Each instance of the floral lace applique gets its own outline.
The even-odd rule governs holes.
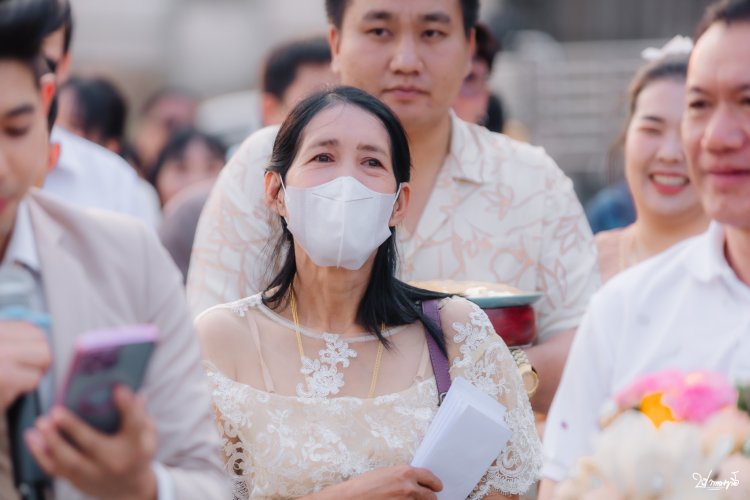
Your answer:
[[[235,301],[229,304],[231,311],[235,314],[241,317],[245,317],[247,310],[252,307],[256,307],[262,303],[261,297],[260,293],[246,298]]]
[[[297,395],[301,398],[318,399],[337,394],[344,385],[343,373],[338,372],[339,363],[343,369],[350,365],[350,358],[356,358],[357,352],[349,348],[348,343],[340,339],[339,335],[327,333],[322,336],[327,346],[319,352],[320,359],[313,360],[307,357],[303,357],[300,372],[305,375],[307,387],[301,383],[297,385]]]
[[[467,323],[454,322],[452,326],[456,334],[453,339],[456,344],[460,344],[460,351],[463,355],[462,360],[455,360],[458,365],[467,365],[472,363],[471,355],[485,340],[489,336],[489,332],[492,331],[492,327],[487,316],[476,304],[472,304],[472,310],[469,316],[470,321]]]

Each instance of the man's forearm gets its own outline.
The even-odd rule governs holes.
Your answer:
[[[557,334],[543,342],[526,349],[527,356],[533,367],[537,370],[539,378],[539,388],[530,401],[535,412],[546,414],[555,395],[575,333],[575,328]]]

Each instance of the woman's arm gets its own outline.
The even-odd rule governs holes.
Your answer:
[[[516,364],[505,343],[495,332],[486,314],[476,305],[463,299],[453,298],[442,301],[441,307],[441,322],[451,361],[451,378],[462,377],[502,404],[506,410],[505,423],[512,433],[506,446],[473,491],[470,498],[510,498],[524,492],[539,479],[542,460],[541,447],[532,410]]]
[[[333,486],[324,489],[319,492],[303,497],[307,500],[336,500],[349,499],[354,500],[364,498],[375,500],[405,500],[409,499],[424,500],[436,500],[437,497],[435,493],[442,490],[442,484],[438,478],[428,470],[404,465],[399,465],[374,470]]]

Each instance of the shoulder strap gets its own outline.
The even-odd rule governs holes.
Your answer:
[[[426,339],[432,367],[435,378],[439,397],[438,405],[441,404],[451,385],[448,360],[445,354],[441,351],[437,342],[425,328]],[[438,306],[438,300],[422,301],[422,310],[425,316],[431,321],[442,336],[442,329]]]

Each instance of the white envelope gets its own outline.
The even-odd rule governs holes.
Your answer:
[[[417,450],[411,465],[428,469],[443,482],[443,490],[437,494],[439,500],[454,500],[465,499],[479,482],[489,467],[505,448],[512,433],[504,423],[505,407],[461,377],[452,380],[451,387],[430,426],[424,439]]]

